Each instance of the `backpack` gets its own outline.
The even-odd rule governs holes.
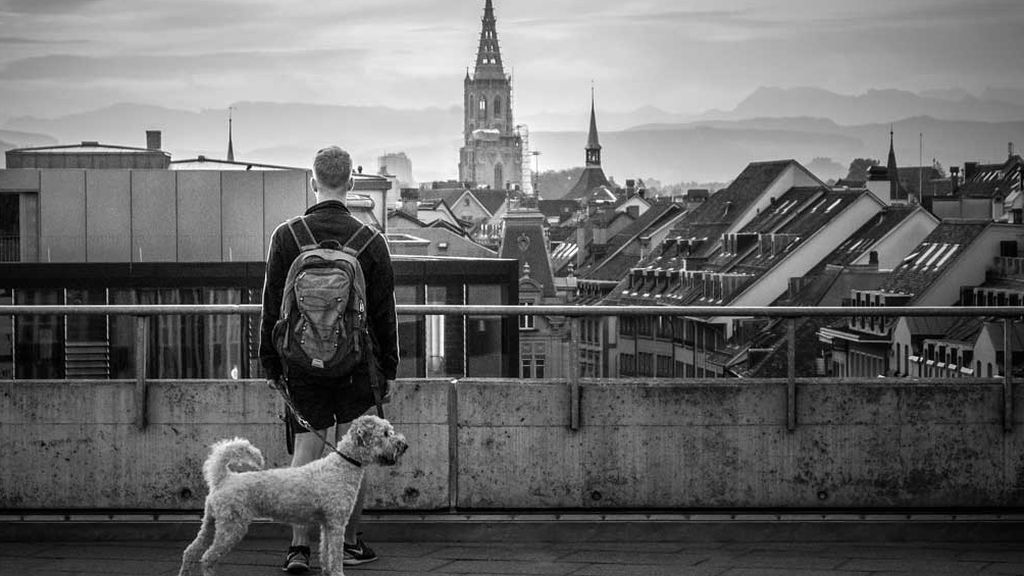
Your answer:
[[[366,360],[368,343],[365,279],[357,258],[377,234],[374,230],[363,224],[343,246],[337,241],[318,242],[303,217],[299,216],[287,221],[287,226],[300,250],[289,269],[284,289],[279,318],[272,331],[274,345],[282,359],[285,374],[318,377],[341,378],[349,375]],[[362,234],[366,239],[359,245],[355,242]]]

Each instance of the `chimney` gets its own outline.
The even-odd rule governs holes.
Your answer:
[[[410,216],[417,217],[418,213],[419,190],[415,188],[403,188],[400,193],[401,201],[401,210]]]
[[[639,213],[639,206],[628,206],[626,212],[627,214],[635,220],[639,218],[640,214]]]
[[[874,266],[877,270],[879,263],[879,257],[877,251],[869,251],[869,266]]]
[[[146,148],[152,150],[162,150],[162,134],[160,130],[146,130]]]
[[[632,197],[636,192],[635,179],[626,179],[625,184],[626,194],[627,198]]]
[[[959,191],[960,181],[960,170],[958,166],[950,166],[950,176],[952,187],[952,191],[954,194]]]
[[[1008,143],[1008,158],[1013,158],[1014,154],[1014,144],[1012,141]]]

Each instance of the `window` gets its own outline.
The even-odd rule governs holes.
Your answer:
[[[519,317],[519,326],[520,330],[535,330],[535,317],[532,315],[524,315]],[[526,306],[531,306],[535,304],[532,302],[520,302],[520,304]]]
[[[637,376],[654,376],[653,369],[653,354],[642,352],[637,355]]]
[[[521,377],[525,379],[533,378],[540,379],[545,378],[545,371],[546,355],[545,344],[541,342],[524,342],[521,346]]]
[[[503,167],[501,163],[497,163],[494,168],[494,188],[500,190],[504,189],[505,184],[503,174]]]
[[[487,115],[487,102],[486,98],[481,98],[478,102],[478,118],[485,119]]]
[[[620,376],[633,376],[637,375],[636,362],[636,357],[631,354],[620,354],[620,367],[619,365]]]
[[[673,361],[672,357],[664,355],[656,355],[656,377],[663,378],[669,378],[673,376]]]
[[[0,262],[20,262],[20,217],[19,194],[0,194]]]
[[[494,106],[493,113],[496,118],[501,114],[502,108],[501,110],[502,102],[500,96],[496,96],[494,102]]]

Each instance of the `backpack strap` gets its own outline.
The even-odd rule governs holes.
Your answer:
[[[371,227],[363,223],[360,228],[350,237],[343,247],[345,251],[357,257],[365,250],[376,236],[377,232]],[[364,240],[357,242],[357,238],[361,235],[364,236]],[[370,234],[364,234],[364,231],[368,231]]]
[[[296,216],[286,222],[287,226],[300,250],[305,251],[318,248],[319,244],[303,216]]]

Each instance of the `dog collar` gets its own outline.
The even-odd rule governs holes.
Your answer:
[[[334,452],[338,454],[342,458],[352,464],[358,468],[362,468],[362,463],[340,452],[340,450],[334,449]]]

